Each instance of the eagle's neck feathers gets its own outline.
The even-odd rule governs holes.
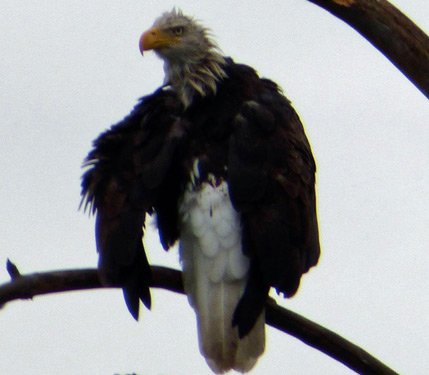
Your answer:
[[[224,57],[216,51],[209,51],[205,56],[199,59],[189,59],[186,61],[165,61],[164,69],[166,74],[165,83],[170,85],[177,93],[185,108],[187,108],[192,102],[193,98],[197,95],[204,97],[210,94],[216,94],[218,82],[227,76],[224,69],[226,62]]]

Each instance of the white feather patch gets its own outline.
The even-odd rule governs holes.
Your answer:
[[[247,280],[250,260],[242,253],[240,216],[231,204],[227,183],[223,182],[216,186],[214,177],[196,188],[193,184],[189,184],[180,202],[179,211],[181,219],[181,237],[179,249],[183,271],[185,288],[189,301],[197,316],[200,349],[213,371],[219,373],[234,369],[248,372],[264,349],[264,320],[263,313],[254,328],[245,338],[239,340],[237,327],[232,328],[232,317],[237,304],[243,293]],[[195,180],[197,176],[198,163],[194,162],[192,174]]]
[[[193,241],[194,245],[201,254],[189,260],[193,261],[199,257],[208,264],[214,279],[218,282],[224,279],[241,279],[246,276],[249,265],[249,259],[242,253],[241,244],[241,228],[239,215],[232,206],[230,199],[226,182],[222,182],[219,186],[214,186],[209,183],[203,183],[198,190],[186,189],[179,210],[181,214],[181,238],[189,241]],[[188,258],[187,254],[183,254],[186,250],[181,245],[181,260],[184,264]]]
[[[201,250],[204,255],[211,258],[217,255],[219,251],[219,247],[220,243],[217,237],[215,232],[212,230],[208,230],[200,237]]]
[[[219,283],[226,278],[226,271],[228,259],[227,253],[224,251],[220,251],[219,253],[214,260],[211,267],[209,275],[209,279],[214,283]]]
[[[243,262],[243,260],[236,252],[232,251],[231,250],[228,254],[228,275],[229,275],[231,279],[240,279],[244,278],[247,274],[249,266],[249,261],[247,257]]]

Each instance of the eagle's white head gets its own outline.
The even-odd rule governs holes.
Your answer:
[[[164,62],[164,67],[166,75],[165,80],[177,92],[185,107],[190,105],[195,94],[203,96],[216,93],[217,82],[226,76],[223,67],[225,60],[216,44],[211,37],[210,30],[191,17],[185,15],[180,11],[174,10],[166,12],[156,19],[152,27],[141,35],[140,42],[140,51],[153,50]]]

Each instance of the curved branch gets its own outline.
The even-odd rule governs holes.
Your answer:
[[[421,92],[429,99],[429,38],[425,33],[400,11],[386,0],[307,0],[323,8],[342,20],[361,34],[387,57]]]
[[[359,373],[373,373],[390,375],[398,374],[362,349],[333,332],[291,311],[277,305],[273,299],[267,303],[266,312],[266,320],[268,324],[299,339],[308,345],[321,351],[335,359],[351,369]],[[35,296],[39,295],[70,291],[100,288],[104,287],[99,280],[97,270],[93,269],[69,270],[38,273],[26,275],[21,275],[16,267],[9,260],[7,268],[12,278],[12,282],[0,285],[0,307],[11,301],[19,299],[31,299]],[[153,276],[152,287],[161,288],[184,294],[181,272],[164,267],[152,266]]]

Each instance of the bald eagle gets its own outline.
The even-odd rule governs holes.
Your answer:
[[[185,290],[196,315],[200,349],[211,369],[217,374],[233,369],[243,372],[250,371],[264,350],[264,308],[271,287],[290,298],[298,289],[301,276],[318,262],[319,246],[315,196],[315,162],[300,119],[277,85],[268,79],[260,78],[254,69],[223,56],[207,29],[197,21],[179,11],[173,10],[160,16],[140,40],[140,52],[152,50],[164,61],[165,83],[155,92],[142,98],[128,116],[98,137],[84,163],[87,168],[82,180],[83,203],[96,215],[96,243],[99,256],[99,270],[101,279],[106,285],[121,284],[127,306],[133,317],[138,319],[140,299],[149,309],[151,301],[150,293],[151,271],[142,243],[146,214],[153,215],[156,219],[161,245],[167,250],[178,241]]]

